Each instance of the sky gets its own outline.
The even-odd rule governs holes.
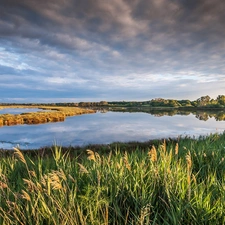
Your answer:
[[[28,103],[98,101],[115,101],[120,100],[133,101],[150,100],[156,98],[195,100],[202,96],[209,95],[212,99],[225,92],[225,0],[89,0],[0,0],[0,102]]]

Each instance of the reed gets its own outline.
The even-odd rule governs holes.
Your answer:
[[[97,152],[89,148],[85,153],[80,155],[69,151],[64,152],[61,147],[55,146],[44,158],[39,155],[30,155],[15,147],[14,154],[10,154],[0,157],[0,224],[6,225],[17,224],[105,224],[142,224],[225,224],[225,177],[223,172],[225,168],[224,156],[225,152],[225,134],[219,135],[215,134],[197,139],[182,138],[178,140],[166,140],[150,146],[130,151],[129,149],[121,150],[119,145],[113,149],[111,148],[109,153],[102,151]]]

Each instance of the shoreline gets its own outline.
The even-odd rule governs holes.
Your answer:
[[[164,139],[166,138],[153,139],[146,141],[138,141],[118,142],[114,142],[107,144],[89,144],[80,146],[78,145],[63,146],[59,145],[44,146],[39,148],[33,149],[20,149],[20,148],[15,146],[14,148],[18,148],[19,149],[25,154],[32,155],[39,155],[43,156],[48,155],[52,153],[53,149],[58,148],[60,148],[61,152],[64,153],[80,154],[84,153],[86,149],[91,149],[96,152],[107,153],[114,149],[118,149],[121,151],[126,151],[131,152],[140,149],[141,151],[146,150],[150,148],[154,145],[154,146],[158,147],[164,143],[171,145],[173,145],[180,142],[184,143],[197,142],[203,142],[207,140],[212,140],[212,142],[214,142],[220,139],[224,139],[225,141],[225,129],[223,133],[212,133],[207,135],[203,135],[196,138],[188,136],[184,137],[170,138],[171,137]],[[10,155],[14,153],[14,149],[6,149],[0,148],[0,156],[9,155]]]

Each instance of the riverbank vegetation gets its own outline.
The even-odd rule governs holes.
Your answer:
[[[136,102],[110,102],[107,104],[117,106],[132,107],[136,106],[137,107],[173,107],[183,109],[181,108],[188,109],[194,108],[203,109],[211,109],[209,108],[215,109],[219,108],[224,109],[225,107],[225,95],[218,95],[216,99],[211,98],[211,97],[207,95],[201,97],[196,100],[193,101],[189,100],[178,100],[172,99],[156,98],[148,101]]]
[[[134,224],[192,224],[225,224],[225,163],[224,159],[225,153],[225,133],[210,135],[206,137],[199,137],[198,139],[184,138],[151,141],[147,143],[116,143],[109,145],[86,146],[86,152],[82,149],[64,148],[56,146],[49,150],[42,149],[38,151],[21,151],[17,148],[13,151],[1,151],[0,164],[0,224],[6,225],[17,224],[60,224],[68,225],[80,224],[84,225],[89,224],[113,224],[117,225]]]
[[[73,107],[60,107],[34,106],[34,109],[36,107],[42,110],[43,111],[25,113],[17,114],[0,114],[0,126],[8,126],[22,124],[38,124],[42,123],[55,122],[64,121],[66,117],[71,116],[90,113],[94,113],[95,111],[96,110]],[[14,105],[16,106],[5,106],[7,109],[8,107],[15,108],[22,108],[25,106]],[[30,106],[29,108],[33,108],[33,107]]]
[[[176,108],[185,110],[198,109],[204,109],[202,110],[209,109],[225,109],[225,95],[219,95],[214,99],[207,95],[199,98],[193,101],[189,100],[181,100],[171,99],[157,98],[146,101],[112,101],[106,102],[108,101],[94,102],[90,102],[68,103],[62,103],[65,104],[69,104],[67,105],[76,104],[76,106],[85,107],[123,107],[130,108],[134,107],[143,108],[155,108],[164,110],[164,108]],[[59,104],[61,103],[57,103],[55,104]]]

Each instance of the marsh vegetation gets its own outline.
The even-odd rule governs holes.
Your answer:
[[[62,107],[36,106],[30,106],[30,108],[34,108],[35,107],[39,109],[42,109],[42,111],[34,112],[30,112],[18,114],[1,114],[0,117],[0,126],[9,126],[21,124],[39,124],[44,123],[55,122],[64,121],[66,117],[71,116],[89,113],[95,113],[95,110],[90,109],[86,109],[75,107]],[[5,108],[9,107],[14,108],[18,107],[16,108],[28,107],[26,106],[19,106],[13,105],[15,106],[5,106]]]
[[[189,138],[160,140],[145,144],[140,143],[91,146],[85,151],[82,149],[75,151],[69,148],[66,149],[56,146],[49,150],[29,151],[23,152],[16,148],[11,152],[2,151],[0,159],[0,224],[6,225],[17,224],[62,224],[66,225],[83,224],[116,224],[120,225],[141,224],[221,224],[225,224],[225,177],[224,173],[225,167],[224,155],[225,151],[225,133],[211,135],[194,140]]]

